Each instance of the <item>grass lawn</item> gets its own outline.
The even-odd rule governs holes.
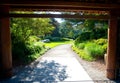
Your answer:
[[[66,44],[73,44],[73,40],[69,41],[59,41],[47,43],[45,43],[45,47],[51,48],[55,47],[59,45]]]

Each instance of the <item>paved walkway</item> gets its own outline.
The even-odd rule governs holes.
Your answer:
[[[25,70],[21,72],[17,75],[12,77],[11,79],[7,80],[7,82],[12,83],[24,82],[25,83],[93,83],[92,79],[91,79],[81,65],[78,61],[75,54],[71,49],[71,45],[60,45],[62,46],[58,46],[50,50],[46,53],[43,56],[37,63],[36,67],[32,68],[29,67],[25,69]]]

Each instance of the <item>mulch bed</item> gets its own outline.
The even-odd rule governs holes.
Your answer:
[[[91,62],[83,60],[84,59],[78,58],[79,61],[83,67],[87,72],[92,79],[95,80],[110,80],[106,78],[106,68],[105,63],[103,59],[98,59],[94,61]]]

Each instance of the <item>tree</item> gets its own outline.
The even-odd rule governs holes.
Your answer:
[[[28,40],[29,36],[32,34],[32,28],[33,26],[31,25],[33,23],[33,20],[32,19],[26,18],[26,19],[23,19],[23,18],[11,18],[11,23],[10,26],[11,26],[11,34],[12,34],[12,39],[18,38],[16,39],[15,41],[19,41],[22,40],[22,41],[25,41]],[[17,39],[19,39],[17,40]],[[30,25],[31,25],[31,26]]]
[[[60,32],[63,37],[66,37],[74,39],[80,34],[83,27],[82,24],[83,26],[83,20],[77,19],[64,19],[64,23],[63,21],[60,25]]]
[[[50,22],[50,19],[34,18],[35,19],[31,18],[33,19],[29,18],[11,18],[11,24],[10,22],[11,31],[12,47],[12,55],[14,60],[18,60],[19,62],[19,60],[23,62],[28,61],[33,59],[31,57],[35,58],[32,56],[36,53],[40,52],[44,47],[42,45],[38,45],[36,46],[33,41],[30,41],[31,38],[29,37],[34,36],[43,36],[50,33],[54,30],[54,26],[48,22]]]
[[[86,29],[83,29],[87,32],[90,32],[89,36],[90,34],[90,39],[96,39],[104,37],[108,38],[107,37],[107,30],[108,26],[107,21],[99,20],[85,20],[84,24],[84,28]]]
[[[47,19],[37,18],[33,18],[35,19],[29,18],[11,18],[11,30],[12,36],[20,37],[23,41],[24,41],[28,40],[31,35],[40,36],[44,37],[45,35],[50,33],[54,30],[54,26],[48,22],[50,22],[50,19],[46,18]]]
[[[69,22],[66,21],[61,23],[59,29],[60,27],[60,31],[59,31],[62,37],[69,37],[69,33],[73,30],[71,30],[72,26]]]
[[[55,28],[50,22],[52,21],[48,18],[43,18],[45,19],[41,18],[35,18],[33,19],[34,23],[33,21],[33,26],[32,31],[33,29],[33,35],[40,36],[44,38],[45,35],[50,34],[52,33]]]
[[[52,33],[51,36],[54,37],[60,37],[59,28],[59,23],[53,18],[51,18],[51,23],[55,28]]]
[[[109,22],[101,20],[96,20],[84,19],[86,20],[82,19],[65,19],[63,20],[67,23],[70,23],[72,25],[71,28],[72,26],[71,30],[68,31],[71,33],[70,31],[72,30],[74,34],[73,37],[74,38],[78,37],[79,35],[83,35],[83,34],[87,36],[86,40],[87,39],[97,39],[102,37],[107,38],[107,32],[108,24],[107,23]],[[90,38],[88,38],[89,35]]]

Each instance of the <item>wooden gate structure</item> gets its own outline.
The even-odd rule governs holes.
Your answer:
[[[120,0],[58,0],[60,1],[52,0],[41,0],[43,1],[37,0],[1,0],[0,3],[0,76],[3,77],[11,77],[12,75],[12,63],[11,42],[10,27],[9,22],[10,24],[9,18],[12,17],[48,17],[67,18],[74,18],[99,19],[104,19],[109,21],[108,36],[108,46],[107,55],[106,74],[107,78],[111,79],[115,79],[118,77],[119,71],[117,71],[120,67],[117,65],[120,65],[120,63],[118,57],[120,57],[119,49],[119,45],[120,45],[118,42],[120,37],[119,36],[120,33],[118,29],[118,25],[120,21],[118,21],[120,14],[119,9],[120,11]],[[67,11],[72,12],[70,11],[81,12],[93,12],[104,13],[105,15],[96,16],[92,15],[67,15],[49,14],[45,15],[41,14],[11,14],[10,11],[62,11]],[[107,14],[105,14],[106,13],[107,11]]]

